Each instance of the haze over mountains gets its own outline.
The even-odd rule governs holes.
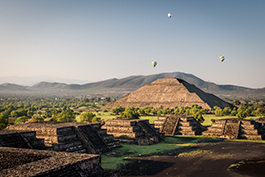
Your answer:
[[[32,86],[23,86],[15,84],[6,83],[0,85],[0,94],[20,94],[47,95],[60,96],[64,95],[71,96],[83,96],[87,95],[94,96],[115,96],[119,97],[131,92],[158,79],[169,77],[174,77],[182,79],[191,84],[193,84],[202,90],[208,93],[212,93],[222,98],[233,99],[261,99],[265,98],[265,88],[255,89],[243,87],[232,85],[218,85],[214,83],[210,82],[206,82],[199,78],[193,75],[180,72],[175,72],[171,73],[163,73],[151,75],[143,76],[142,75],[136,76],[130,76],[125,78],[119,79],[115,78],[97,82],[82,84],[69,84],[57,82],[40,82]]]

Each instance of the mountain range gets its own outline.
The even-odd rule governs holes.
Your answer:
[[[222,98],[231,99],[265,99],[265,88],[256,89],[244,87],[233,85],[218,85],[214,83],[205,81],[191,74],[184,73],[180,72],[175,72],[171,73],[163,73],[145,76],[141,75],[135,76],[131,76],[120,79],[115,78],[102,81],[84,84],[69,84],[57,82],[40,82],[34,85],[30,86],[25,86],[14,84],[9,83],[5,83],[0,85],[0,95],[21,95],[39,95],[62,96],[113,96],[120,97],[137,89],[158,79],[169,77],[173,77],[185,80],[187,82],[194,85],[207,93],[211,93]]]

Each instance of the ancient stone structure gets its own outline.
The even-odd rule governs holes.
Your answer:
[[[39,149],[48,149],[44,144],[44,139],[36,138],[36,132],[34,131],[15,130],[14,130],[0,130],[0,146],[3,147],[13,147],[20,148]]]
[[[71,122],[67,122],[63,123],[59,122],[45,122],[41,123],[30,123],[17,125],[13,125],[8,128],[11,130],[17,130],[36,131],[36,137],[39,138],[44,139],[44,144],[50,148],[50,150],[58,151],[75,152],[86,153],[99,154],[110,151],[113,148],[119,146],[119,142],[116,140],[114,140],[112,135],[108,135],[105,130],[101,129],[101,125],[99,124]]]
[[[183,135],[197,135],[201,134],[204,129],[205,129],[197,120],[192,117],[183,116],[177,115],[173,116],[162,116],[158,117],[158,120],[154,121],[155,128],[159,128],[161,133],[163,133],[166,135],[164,136]]]
[[[159,79],[149,84],[148,84],[125,96],[114,102],[111,102],[104,106],[103,109],[112,109],[119,105],[123,107],[134,107],[143,108],[147,106],[157,108],[161,106],[170,108],[174,108],[175,106],[182,107],[190,107],[195,103],[203,108],[210,109],[216,106],[222,108],[228,107],[232,107],[232,105],[224,101],[212,94],[209,94],[204,92],[195,86],[186,82],[184,80],[171,77],[168,78]]]
[[[97,176],[106,177],[118,177],[117,171],[109,170],[105,170],[101,167],[100,160],[100,156],[93,154],[86,154],[63,152],[47,151],[39,150],[16,148],[4,147],[0,147],[0,152],[1,156],[6,158],[1,158],[1,168],[0,175],[1,177],[14,176],[24,177],[28,176],[39,177],[53,177],[57,176],[66,177],[99,177]]]
[[[251,120],[233,119],[219,119],[210,126],[206,131],[201,134],[204,136],[211,136],[224,138],[233,139],[243,139],[260,140],[264,139],[264,132],[261,123],[255,120]]]
[[[150,124],[149,125],[149,120],[135,119],[129,119],[119,118],[121,119],[108,120],[106,121],[104,126],[101,128],[107,129],[107,133],[112,135],[118,140],[122,142],[129,143],[133,144],[146,145],[152,144],[160,142],[163,138],[163,134],[159,133],[159,130],[154,128],[154,125]]]

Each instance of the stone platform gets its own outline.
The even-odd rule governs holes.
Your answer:
[[[165,134],[165,136],[182,135],[198,135],[202,133],[205,129],[197,120],[192,117],[185,116],[179,115],[175,115],[173,116],[162,116],[158,117],[158,120],[154,121],[154,124],[155,128],[159,128],[160,132]]]
[[[215,121],[209,128],[208,126],[208,130],[202,133],[203,136],[212,136],[224,138],[233,139],[242,139],[259,140],[263,140],[264,138],[264,131],[261,123],[258,119],[256,120],[232,119],[220,119]]]
[[[150,124],[149,125],[149,120],[135,119],[131,119],[120,118],[112,120],[107,120],[102,128],[107,129],[107,133],[113,135],[115,139],[119,140],[121,142],[129,143],[133,144],[146,145],[157,143],[161,141],[164,137],[164,135],[160,133],[158,129],[154,128],[154,125]]]
[[[39,138],[44,139],[44,144],[52,150],[57,151],[61,151],[82,153],[86,153],[99,154],[107,152],[116,147],[119,146],[119,142],[113,139],[113,136],[107,134],[106,130],[102,129],[100,124],[96,123],[89,123],[67,122],[43,122],[39,123],[31,123],[16,125],[11,125],[8,130],[13,130],[36,131],[36,137]]]
[[[101,167],[100,160],[100,155],[90,154],[85,154],[62,152],[48,151],[18,148],[0,147],[0,152],[3,158],[1,158],[2,169],[0,172],[0,176],[3,177],[11,176],[16,177],[36,176],[41,177],[52,177],[56,176],[73,177],[99,176],[104,177],[119,177],[116,171],[109,170],[105,170]],[[13,158],[12,154],[17,154]]]
[[[3,147],[14,147],[19,148],[38,149],[50,149],[44,145],[44,139],[40,138],[36,138],[36,132],[34,131],[16,130],[0,130],[0,146]]]

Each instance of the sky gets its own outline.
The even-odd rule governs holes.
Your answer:
[[[94,82],[114,78],[122,78],[134,75],[148,75],[171,72],[182,72],[194,75],[204,80],[218,84],[229,84],[253,88],[265,88],[265,0],[144,0],[16,0],[0,0],[0,77],[16,76],[25,77],[42,76],[80,80]],[[219,58],[222,54],[226,57],[224,62],[220,62]],[[157,61],[157,67],[152,67],[152,61]],[[168,12],[172,13],[172,19],[167,16]]]

